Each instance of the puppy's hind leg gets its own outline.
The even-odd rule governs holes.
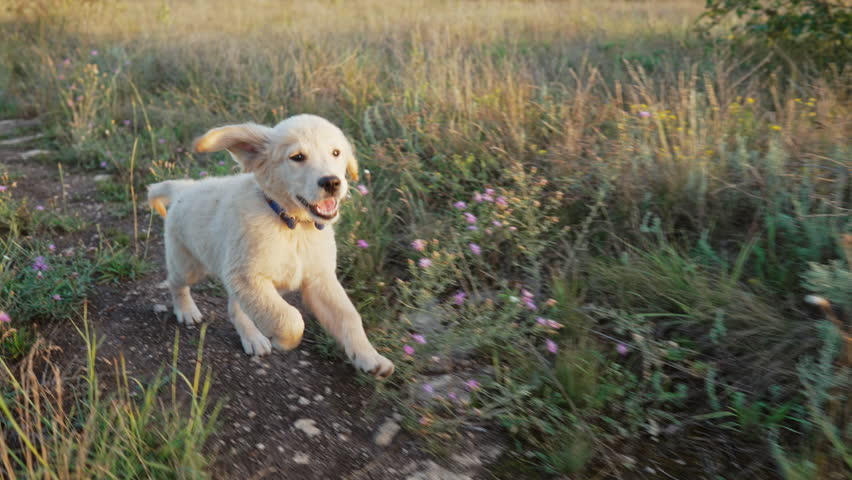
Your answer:
[[[167,283],[173,299],[174,310],[178,323],[190,325],[200,323],[202,319],[202,315],[191,296],[189,287],[204,277],[204,268],[186,249],[176,243],[166,241],[166,255],[168,274]]]
[[[229,318],[240,336],[242,345],[246,354],[260,356],[271,353],[272,349],[271,341],[259,331],[253,321],[243,312],[238,301],[230,295],[228,308],[229,310]]]

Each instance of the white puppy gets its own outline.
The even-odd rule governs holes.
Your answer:
[[[188,180],[166,181],[149,186],[149,204],[165,217],[165,244],[169,286],[178,323],[199,323],[202,317],[190,294],[190,286],[209,274],[217,275],[229,294],[229,317],[240,336],[246,353],[257,355],[270,353],[272,344],[286,351],[298,347],[303,335],[304,323],[301,313],[282,298],[280,293],[300,289],[305,302],[325,329],[340,343],[355,366],[380,378],[388,377],[394,370],[393,364],[375,350],[367,338],[359,315],[336,276],[336,247],[332,225],[338,220],[340,201],[347,195],[346,173],[357,180],[357,164],[351,146],[340,129],[320,116],[298,115],[284,120],[273,128],[254,124],[231,125],[211,130],[195,142],[196,152],[214,152],[226,149],[247,173],[198,181]],[[164,207],[171,202],[167,215]]]

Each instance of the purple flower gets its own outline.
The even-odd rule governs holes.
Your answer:
[[[481,387],[480,386],[479,382],[473,379],[471,379],[465,382],[464,383],[464,384],[468,389],[472,391],[477,390]]]
[[[419,422],[420,425],[427,426],[430,422],[430,421],[427,417],[423,416],[421,416],[418,422]]]
[[[45,261],[45,258],[42,256],[37,256],[34,260],[34,262],[32,266],[34,270],[39,271],[46,271],[50,268]]]
[[[471,251],[474,255],[480,255],[481,253],[481,247],[475,243],[471,243],[470,242],[469,247]]]
[[[403,350],[406,355],[410,356],[414,354],[415,353],[415,349],[411,346],[406,344],[406,345],[403,346]]]
[[[546,347],[549,352],[554,354],[557,353],[558,348],[557,343],[550,339],[546,339]]]
[[[501,207],[508,207],[508,203],[505,197],[503,196],[498,196],[495,201],[496,204]]]
[[[432,265],[432,261],[428,258],[421,258],[418,262],[418,266],[422,268],[427,268],[431,266]]]
[[[106,161],[101,161],[100,163],[100,167],[103,168],[107,168],[108,164]]]
[[[124,126],[129,126],[131,123],[132,122],[128,119],[123,120],[123,122]]]
[[[208,172],[206,171],[202,171],[199,173],[200,177],[206,177],[208,174]]]
[[[482,195],[478,192],[477,191],[474,195],[473,199],[478,203],[480,203],[484,200],[483,199]]]
[[[434,393],[434,388],[431,384],[427,383],[422,386],[422,388],[423,390],[430,395]]]
[[[562,324],[553,320],[548,319],[547,322],[547,326],[550,328],[557,330],[563,328]]]
[[[411,244],[411,246],[414,250],[418,251],[422,251],[426,248],[427,242],[421,239],[415,239]]]
[[[411,334],[411,338],[416,342],[420,344],[426,344],[427,342],[425,338],[422,334]]]
[[[369,191],[365,185],[361,184],[358,184],[356,188],[361,195],[366,195],[370,192]]]
[[[490,188],[486,188],[485,190],[485,194],[489,195],[493,195],[495,194],[495,190]]]
[[[4,311],[0,311],[0,323],[9,323],[11,322],[11,318],[9,314]]]
[[[510,226],[509,229],[511,231],[516,231],[517,229],[518,228],[514,226]]]
[[[456,393],[455,392],[451,392],[447,394],[447,396],[450,400],[455,402],[456,401],[458,400],[458,397]]]
[[[525,289],[522,289],[521,293],[522,297],[526,299],[528,298],[530,299],[534,297],[534,294],[529,291]]]
[[[493,199],[492,195],[485,193],[487,194],[483,194],[481,197],[483,201],[492,202],[494,201],[494,197]]]
[[[651,116],[651,113],[650,113],[646,111],[640,111],[639,114],[640,117],[647,118]]]
[[[466,292],[462,291],[460,291],[453,295],[453,302],[457,305],[463,305],[466,300],[467,296]]]
[[[467,204],[463,201],[458,201],[453,204],[453,205],[456,209],[463,210],[466,208],[467,208]]]
[[[4,185],[0,185],[0,192],[2,192],[6,191],[8,187]]]
[[[50,252],[55,252],[56,248],[57,247],[53,244],[49,244],[48,248]]]
[[[628,354],[629,350],[628,346],[626,344],[622,343],[618,343],[616,347],[616,351],[621,355],[624,356]]]
[[[473,231],[477,231],[478,229],[478,227],[474,225],[471,225],[467,227],[467,230]]]
[[[158,141],[159,144],[163,144],[167,141],[165,139],[161,138]]]
[[[538,316],[540,317],[536,317],[536,323],[543,326],[547,326],[548,319],[546,319],[542,317]]]
[[[528,298],[524,298],[523,300],[525,305],[527,309],[533,311],[537,310],[537,306],[533,300]]]
[[[218,164],[219,166],[223,166],[225,165],[225,161],[219,161]]]
[[[52,297],[53,300],[58,301],[62,300],[62,297],[58,294],[54,294]]]
[[[464,215],[467,222],[473,224],[477,222],[477,217],[469,212],[465,212]]]
[[[34,208],[39,211],[44,211],[45,209],[46,208],[42,205],[38,205]]]
[[[502,223],[500,221],[494,220],[493,219],[492,224],[496,227],[502,227]]]
[[[359,239],[356,243],[359,248],[365,249],[369,247],[369,243],[362,239]]]
[[[70,58],[65,58],[63,61],[63,65],[70,65],[71,61]]]
[[[92,56],[97,56],[99,54],[98,50],[93,50],[90,52]]]

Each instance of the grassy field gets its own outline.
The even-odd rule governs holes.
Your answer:
[[[564,475],[571,478],[656,477],[637,468],[637,459],[654,458],[679,478],[846,479],[852,469],[849,316],[852,311],[852,194],[850,188],[850,70],[845,64],[813,69],[806,60],[736,42],[721,31],[704,38],[694,31],[702,1],[486,2],[363,0],[300,3],[245,0],[236,7],[225,1],[16,1],[0,18],[0,117],[40,117],[50,132],[47,143],[65,168],[112,174],[98,197],[125,210],[146,184],[165,179],[229,174],[237,169],[225,155],[199,156],[187,151],[195,137],[213,126],[244,121],[272,124],[294,113],[313,112],[339,124],[356,146],[363,177],[337,229],[341,276],[380,350],[396,362],[397,374],[376,389],[404,409],[406,425],[440,454],[468,428],[497,428],[512,448],[491,470],[496,478]],[[13,321],[0,329],[5,363],[24,357],[35,339],[27,323],[80,317],[86,295],[98,281],[119,281],[145,270],[141,245],[130,238],[60,262],[47,271],[32,266],[53,259],[46,233],[80,228],[60,215],[42,214],[15,196],[14,179],[0,169],[0,251],[0,307]],[[185,415],[152,419],[202,442],[209,431],[196,409]],[[58,459],[67,448],[46,441],[41,455]],[[30,398],[5,384],[5,403]],[[17,463],[0,454],[7,468],[23,472],[32,462]],[[318,346],[326,355],[340,356],[330,338]],[[154,447],[127,442],[129,452]],[[436,385],[448,371],[455,383]],[[11,433],[10,414],[0,427]]]

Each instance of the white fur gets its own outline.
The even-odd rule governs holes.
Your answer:
[[[216,275],[223,283],[229,295],[229,317],[239,334],[246,354],[258,355],[270,353],[272,345],[287,351],[297,347],[303,335],[304,323],[301,313],[281,297],[282,292],[301,290],[304,301],[327,331],[340,343],[355,366],[382,378],[389,376],[394,370],[393,364],[377,352],[367,339],[360,316],[336,277],[336,247],[332,225],[340,217],[321,218],[304,207],[297,195],[313,205],[327,198],[343,199],[348,189],[344,174],[357,175],[357,168],[350,144],[340,130],[328,121],[312,115],[300,115],[288,119],[271,128],[252,124],[229,126],[211,130],[196,142],[196,151],[215,151],[227,149],[247,173],[198,181],[186,180],[167,181],[149,186],[149,203],[161,213],[165,213],[165,204],[170,204],[165,222],[166,257],[169,285],[178,322],[188,324],[201,322],[202,317],[190,294],[189,287],[209,274]],[[291,230],[271,209],[264,196],[276,201],[300,223]],[[343,182],[338,191],[331,194],[318,186],[319,178],[334,175]],[[300,152],[307,158],[299,163],[289,158]],[[324,230],[316,229],[314,222],[325,224]]]

